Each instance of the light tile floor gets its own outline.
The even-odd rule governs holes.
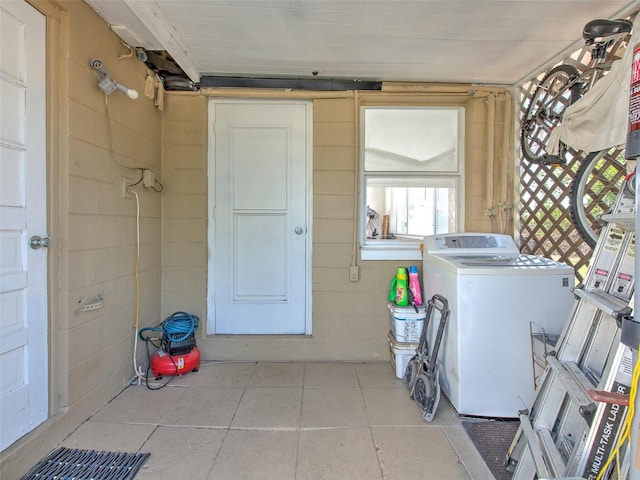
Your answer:
[[[70,435],[61,445],[71,448],[152,453],[135,480],[155,479],[224,480],[260,479],[279,480],[363,479],[408,480],[418,479],[489,480],[493,477],[464,431],[459,418],[443,396],[432,424],[425,422],[402,381],[396,378],[389,364],[325,363],[215,363],[202,366],[199,371],[173,378],[167,387],[153,392],[143,385],[130,386]]]

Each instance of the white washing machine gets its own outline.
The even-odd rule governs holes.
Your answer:
[[[549,335],[559,335],[569,317],[574,300],[572,289],[574,282],[573,268],[546,258],[520,254],[512,238],[506,235],[479,233],[457,233],[425,237],[425,253],[423,265],[423,273],[425,300],[438,293],[449,301],[450,314],[438,356],[441,388],[459,414],[472,416],[516,418],[520,409],[528,408],[534,395],[534,371],[531,342],[531,329],[543,330]],[[436,313],[429,326],[429,337],[432,342],[440,316]]]

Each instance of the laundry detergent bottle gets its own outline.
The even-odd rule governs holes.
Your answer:
[[[413,297],[413,303],[417,306],[422,306],[421,290],[419,280],[418,266],[409,266],[409,287],[412,293]]]
[[[396,275],[394,275],[391,280],[390,287],[389,286],[388,301],[390,302],[394,302],[395,304],[396,298],[396,293],[397,279]]]
[[[407,270],[403,267],[398,267],[396,275],[396,290],[395,301],[396,305],[401,306],[408,306],[408,283]]]

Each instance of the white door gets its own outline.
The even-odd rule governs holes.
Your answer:
[[[209,257],[209,311],[214,314],[209,316],[208,333],[229,334],[310,334],[309,274],[310,270],[310,219],[311,104],[306,102],[269,102],[265,101],[223,102],[212,100],[210,106],[210,135],[209,196],[210,200]]]
[[[16,440],[43,422],[48,416],[47,248],[31,249],[28,240],[35,235],[46,238],[45,81],[45,18],[25,2],[0,2],[0,128],[0,419],[0,450],[4,450]]]

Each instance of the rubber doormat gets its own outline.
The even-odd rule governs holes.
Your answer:
[[[102,451],[70,449],[62,447],[53,451],[46,457],[41,460],[24,476],[20,480],[66,479],[81,480],[128,480],[133,479],[139,469],[151,454],[141,453],[108,452]]]
[[[506,455],[520,423],[516,420],[463,420],[462,425],[491,472],[492,472],[496,480],[510,480],[513,474],[505,468],[504,463]]]

